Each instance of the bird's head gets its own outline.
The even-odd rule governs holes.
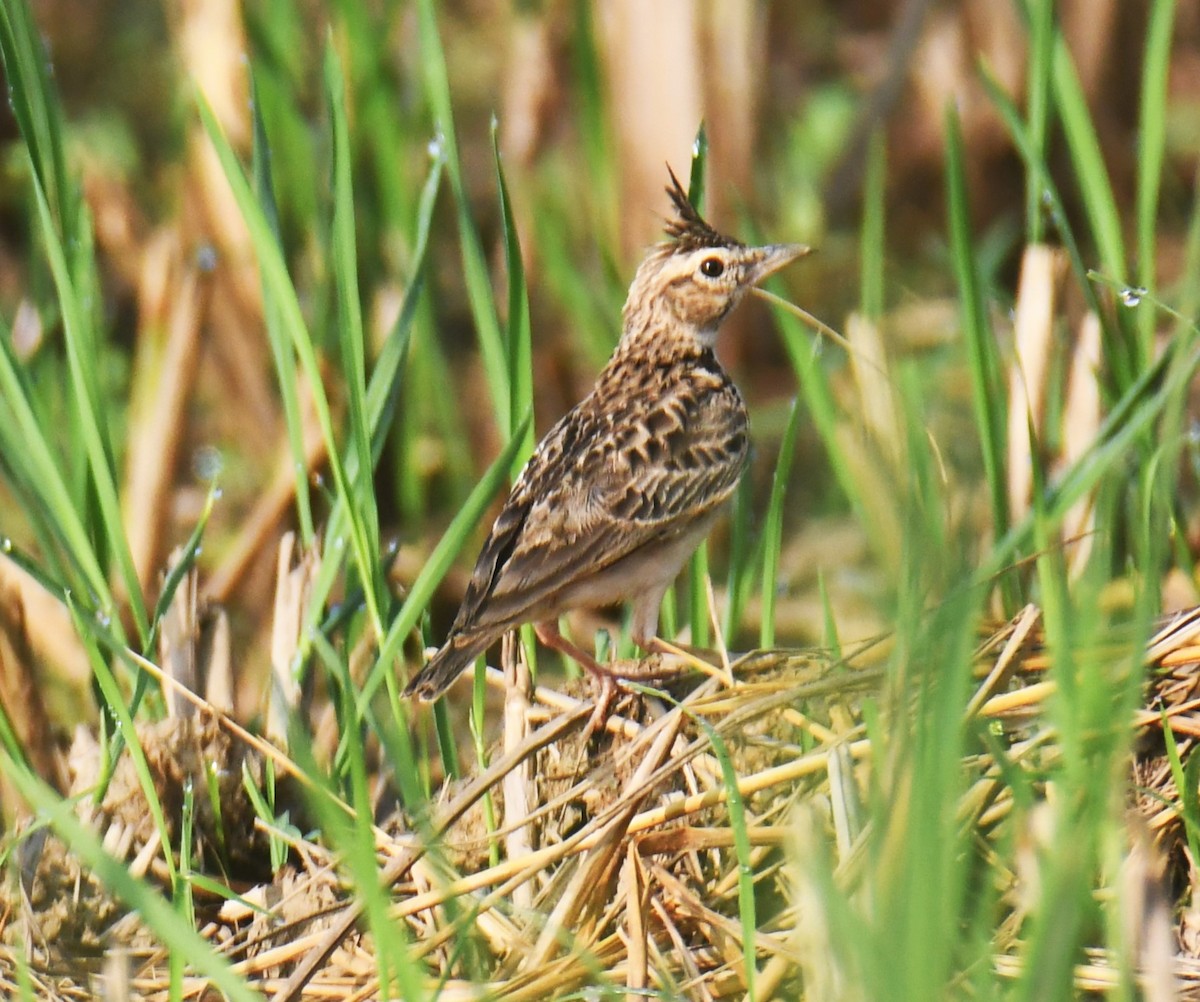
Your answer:
[[[749,246],[715,231],[694,208],[672,170],[671,185],[666,188],[677,214],[665,224],[669,240],[654,247],[639,267],[625,305],[625,331],[634,337],[649,324],[656,326],[665,321],[708,348],[714,343],[719,325],[750,289],[790,262],[811,252],[809,247],[796,244]]]

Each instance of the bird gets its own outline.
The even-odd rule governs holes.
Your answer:
[[[560,419],[541,440],[517,478],[487,537],[444,645],[408,681],[404,695],[428,702],[443,693],[484,651],[507,632],[531,622],[541,644],[573,658],[601,684],[590,731],[615,693],[615,673],[562,635],[557,620],[568,611],[632,602],[631,637],[648,654],[665,649],[657,634],[659,608],[664,595],[734,493],[749,457],[749,419],[743,397],[714,354],[718,328],[751,288],[811,250],[801,244],[748,245],[714,230],[695,207],[668,165],[673,216],[665,221],[666,240],[650,248],[637,270],[624,305],[622,336],[590,393]]]

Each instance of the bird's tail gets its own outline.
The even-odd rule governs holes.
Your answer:
[[[415,697],[423,701],[432,701],[442,694],[474,661],[488,645],[492,637],[467,634],[457,634],[450,639],[409,681],[402,694],[409,698]]]

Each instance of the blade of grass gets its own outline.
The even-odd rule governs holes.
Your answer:
[[[863,510],[860,488],[854,476],[853,469],[838,438],[839,413],[832,386],[822,363],[822,341],[810,335],[808,330],[792,312],[773,303],[773,314],[783,336],[784,345],[801,389],[801,397],[815,426],[839,486],[852,505],[861,514]]]
[[[114,601],[92,539],[77,510],[59,464],[32,405],[27,385],[8,336],[0,336],[0,404],[3,408],[3,418],[0,422],[0,445],[6,465],[12,464],[10,475],[19,477],[21,483],[13,486],[32,499],[25,507],[57,544],[50,552],[64,554],[64,566],[71,568],[74,585],[83,589],[96,608],[113,609]]]
[[[773,476],[769,503],[765,519],[763,533],[762,594],[762,617],[759,642],[763,649],[772,648],[775,642],[775,606],[779,561],[783,538],[784,501],[803,409],[798,397],[793,403],[779,450]]]
[[[68,600],[67,605],[75,624],[76,631],[84,644],[97,690],[103,706],[118,726],[109,758],[110,770],[114,768],[122,747],[129,749],[131,763],[161,843],[161,854],[167,869],[168,883],[174,884],[177,874],[177,867],[171,851],[170,833],[145,752],[139,740],[132,715],[110,666],[91,637],[90,624],[82,618],[79,610]],[[99,801],[111,778],[111,771],[102,775],[94,797]]]
[[[433,214],[444,166],[444,158],[439,152],[435,157],[419,200],[413,257],[414,273],[399,314],[376,362],[367,391],[367,412],[372,431],[372,462],[378,460],[399,405],[401,388],[413,325],[425,284],[426,261]],[[336,561],[323,562],[312,585],[306,622],[297,651],[297,664],[304,664],[310,652],[313,631],[318,630],[329,598],[340,574]],[[348,516],[344,502],[339,498],[335,502],[327,523],[325,537],[329,541],[344,538]],[[347,457],[351,475],[357,475],[357,456],[353,452]]]
[[[122,521],[116,481],[115,463],[106,431],[108,426],[103,416],[98,379],[99,365],[95,353],[87,347],[95,342],[87,332],[89,322],[73,283],[64,247],[54,223],[49,204],[39,182],[34,178],[34,192],[46,250],[62,313],[73,395],[86,450],[89,472],[99,507],[103,529],[125,587],[136,630],[143,649],[149,633],[148,615]],[[111,607],[105,610],[111,616],[114,611]]]
[[[446,163],[446,169],[455,198],[465,282],[498,426],[505,440],[511,436],[513,429],[504,341],[493,298],[486,259],[471,213],[460,164],[445,57],[438,30],[433,0],[418,0],[417,8],[421,54],[427,92]]]
[[[698,212],[702,214],[705,200],[705,171],[709,147],[705,123],[701,121],[693,143],[689,170],[688,199]]]
[[[334,211],[332,229],[332,257],[337,303],[338,337],[348,404],[348,453],[355,456],[356,464],[346,466],[347,502],[356,509],[359,518],[357,527],[352,521],[352,533],[362,537],[356,541],[356,551],[360,551],[359,572],[371,614],[382,634],[382,615],[387,590],[376,557],[380,550],[378,515],[372,475],[374,467],[372,443],[366,404],[366,351],[360,303],[349,132],[345,111],[347,95],[342,68],[334,45],[327,45],[325,61],[325,82],[333,136],[333,179]]]
[[[280,234],[298,238],[319,229],[320,188],[313,183],[311,166],[318,151],[318,137],[312,126],[312,114],[307,99],[313,75],[310,70],[322,40],[321,32],[314,32],[304,11],[295,4],[267,2],[242,7],[243,21],[250,44],[255,106],[267,127],[274,156],[274,183],[282,213]]]
[[[335,699],[339,705],[339,717],[350,738],[341,742],[340,750],[344,750],[345,766],[329,778],[312,756],[311,746],[306,738],[294,742],[297,762],[306,774],[319,780],[305,791],[314,814],[319,818],[323,839],[339,854],[363,908],[364,915],[377,944],[375,961],[382,998],[423,999],[421,968],[409,954],[405,923],[391,920],[388,914],[390,899],[379,872],[373,823],[373,804],[363,742],[358,736],[355,690],[345,661],[329,644],[318,637],[317,650],[335,682]],[[339,789],[348,786],[352,815],[343,810],[335,795]],[[336,778],[342,786],[333,785]],[[397,990],[389,990],[393,982]]]
[[[1187,763],[1188,771],[1192,773],[1192,780],[1189,782],[1167,710],[1163,708],[1161,712],[1161,727],[1171,773],[1179,799],[1178,805],[1174,805],[1185,831],[1189,851],[1195,856],[1200,852],[1200,804],[1197,799],[1196,771],[1200,766],[1200,757],[1190,756]]]
[[[190,781],[185,780],[183,784],[183,801],[180,807],[179,868],[172,886],[172,899],[178,915],[187,928],[196,928],[196,918],[191,881],[191,850],[194,825],[195,791]],[[169,984],[167,996],[173,1001],[183,999],[183,983],[186,957],[182,952],[171,950],[168,957]]]
[[[16,116],[30,161],[37,216],[64,326],[75,427],[95,502],[99,506],[98,519],[85,530],[87,538],[101,541],[86,543],[77,560],[73,553],[68,560],[86,570],[96,602],[112,617],[114,604],[102,564],[114,558],[125,588],[138,637],[144,644],[149,624],[120,515],[114,471],[113,451],[99,387],[100,358],[92,311],[83,309],[83,303],[98,301],[90,223],[73,177],[67,172],[63,150],[63,121],[42,39],[24,1],[0,7],[0,56],[4,63],[12,112]],[[67,489],[67,504],[53,507],[53,518],[68,535],[76,536],[76,518],[67,508],[79,508]],[[16,406],[33,411],[26,396]],[[16,365],[10,354],[5,363]]]
[[[742,477],[735,494],[730,522],[729,564],[726,589],[727,599],[723,629],[724,636],[732,643],[740,624],[745,603],[755,582],[755,572],[758,566],[754,560],[755,548],[752,538],[753,490],[752,477]]]
[[[578,127],[585,151],[583,162],[588,175],[587,191],[591,194],[591,229],[598,237],[596,243],[602,247],[618,246],[618,195],[614,151],[618,149],[605,105],[606,91],[594,24],[594,4],[589,0],[575,0],[573,7],[572,57],[571,64],[575,74],[574,94],[579,102]]]
[[[414,321],[425,285],[427,253],[433,213],[445,164],[444,156],[439,153],[433,160],[419,199],[412,257],[412,275],[401,309],[376,361],[367,390],[367,413],[372,432],[372,463],[378,461],[397,408]]]
[[[1078,188],[1103,270],[1124,284],[1128,282],[1125,246],[1119,211],[1090,112],[1065,40],[1058,34],[1054,44],[1052,89],[1056,108],[1062,125]],[[1132,337],[1126,314],[1117,314],[1116,327],[1105,346],[1114,350],[1107,360],[1113,368],[1118,387],[1123,388],[1131,384],[1148,361],[1138,341]]]
[[[356,123],[356,162],[372,167],[366,213],[360,198],[360,225],[368,238],[359,245],[378,245],[385,266],[402,267],[405,247],[399,237],[412,214],[414,186],[409,168],[414,162],[408,140],[418,126],[414,112],[424,110],[396,100],[396,81],[392,70],[394,40],[402,12],[399,4],[369,5],[353,0],[336,0],[339,46],[344,55],[354,108],[348,117]],[[359,191],[369,186],[360,184]]]
[[[1144,52],[1140,99],[1138,150],[1137,154],[1136,223],[1139,286],[1152,294],[1157,290],[1157,224],[1159,193],[1165,156],[1167,97],[1170,52],[1176,0],[1156,0],[1151,7]],[[1144,309],[1137,316],[1142,358],[1148,358],[1153,351],[1154,313]]]
[[[994,336],[988,319],[974,254],[967,198],[963,142],[956,112],[951,107],[946,110],[947,162],[947,191],[951,249],[960,297],[960,309],[965,337],[971,378],[974,414],[979,436],[985,475],[991,500],[994,539],[1002,539],[1009,529],[1009,513],[1004,465],[1006,428],[1006,401]]]
[[[710,632],[709,609],[707,594],[710,575],[707,541],[702,541],[689,562],[688,587],[688,611],[692,645],[707,647],[710,642]]]
[[[249,232],[263,280],[270,285],[279,307],[282,320],[311,387],[315,412],[327,448],[328,458],[337,496],[344,502],[354,560],[360,578],[364,583],[377,580],[378,547],[371,549],[361,514],[354,505],[354,496],[338,445],[331,411],[314,345],[311,338],[281,250],[272,233],[266,217],[212,111],[201,93],[197,92],[196,99],[204,127],[217,154]],[[385,629],[375,593],[368,588],[366,596],[373,627],[381,637]]]
[[[502,164],[498,142],[498,122],[493,118],[491,128],[492,149],[499,195],[506,269],[508,278],[508,312],[506,328],[509,398],[510,405],[509,428],[517,428],[523,415],[533,413],[533,380],[531,334],[527,286],[518,235]],[[531,422],[526,425],[524,441],[515,456],[511,475],[515,477],[534,449],[534,430]]]
[[[67,172],[63,150],[63,118],[43,40],[25,2],[15,2],[0,9],[0,51],[9,85],[10,106],[19,124],[35,182],[47,204],[41,225],[55,235],[63,266],[55,271],[56,289],[66,275],[78,303],[99,301],[90,226],[76,180]],[[90,469],[97,455],[95,444],[101,444],[110,472],[112,451],[107,424],[92,428],[91,417],[75,398],[70,413],[71,432],[66,438],[73,468],[88,468],[66,491],[67,506],[52,506],[49,518],[35,517],[43,529],[55,522],[67,525],[67,535],[75,535],[73,523],[82,519],[91,542],[77,553],[69,546],[65,552],[69,565],[105,564],[114,553],[119,562],[125,542],[123,527],[111,517],[116,507],[108,503],[105,469]],[[94,373],[99,370],[94,311],[74,310],[67,351],[76,350],[85,361],[82,371],[70,360],[72,386],[78,385],[80,373],[91,390],[91,403],[101,400]],[[87,574],[95,602],[111,612],[115,604],[107,584],[100,585],[95,574]],[[130,598],[136,624],[144,626],[144,610],[138,589],[132,587]],[[103,504],[98,519],[90,507],[97,499]],[[94,494],[89,494],[88,473],[95,479]],[[34,402],[32,395],[21,402]],[[64,535],[57,529],[50,535]]]
[[[157,639],[159,627],[171,604],[179,585],[194,566],[199,553],[204,532],[219,492],[214,482],[210,488],[196,523],[188,539],[182,548],[179,558],[172,567],[163,584],[153,612],[150,634],[147,643],[147,649],[153,649]]]
[[[1125,276],[1125,251],[1119,212],[1087,102],[1065,41],[1059,33],[1055,39],[1052,60],[1052,91],[1056,107],[1064,132],[1078,185],[1103,267],[1113,276]]]
[[[688,589],[688,611],[692,645],[703,647],[708,646],[710,629],[708,607],[709,560],[707,541],[702,541],[689,561]],[[703,213],[705,189],[705,170],[708,153],[708,141],[705,124],[701,122],[695,137],[691,153],[687,198],[699,213]]]
[[[264,320],[274,367],[294,469],[297,518],[303,545],[310,549],[316,537],[311,508],[309,485],[309,472],[306,468],[301,409],[298,393],[295,358],[284,330],[279,306],[269,285],[262,282]],[[250,78],[251,94],[251,117],[253,141],[252,168],[255,195],[262,208],[267,224],[277,243],[281,243],[279,217],[272,176],[272,154],[259,97],[258,75],[253,73]]]
[[[883,315],[885,299],[884,266],[887,149],[886,136],[882,129],[876,129],[871,136],[868,152],[863,199],[864,208],[860,249],[861,284],[861,311],[869,320],[878,321]]]
[[[1067,251],[1073,273],[1089,310],[1100,319],[1106,365],[1102,375],[1113,396],[1119,396],[1127,390],[1134,375],[1128,362],[1128,352],[1118,325],[1111,318],[1109,311],[1103,309],[1095,290],[1088,278],[1089,271],[1077,238],[1070,224],[1063,200],[1045,162],[1036,151],[1034,141],[1013,102],[985,66],[980,74],[990,99],[1003,120],[1026,166],[1026,171],[1035,178],[1058,235]]]
[[[27,149],[34,174],[46,195],[52,217],[64,233],[75,230],[74,221],[78,207],[78,197],[66,168],[62,135],[62,115],[43,41],[25,0],[13,0],[0,5],[0,52],[9,89],[10,106]]]
[[[746,811],[738,785],[738,775],[724,741],[712,726],[700,716],[692,715],[693,720],[703,728],[718,760],[727,794],[726,804],[729,814],[729,823],[734,839],[735,854],[738,862],[738,910],[741,923],[743,974],[746,991],[745,997],[753,1002],[755,998],[757,921],[757,912],[754,887],[754,867],[750,840],[747,830]]]
[[[1026,103],[1026,117],[1030,159],[1039,164],[1044,164],[1050,105],[1050,85],[1053,55],[1055,3],[1051,0],[1028,0],[1027,11],[1029,16],[1030,54],[1026,77],[1027,98]],[[1040,243],[1043,239],[1044,218],[1042,205],[1043,189],[1039,172],[1026,168],[1026,239],[1028,243]]]

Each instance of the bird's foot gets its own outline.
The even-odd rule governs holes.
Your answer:
[[[589,745],[594,736],[606,730],[608,720],[618,691],[617,676],[612,672],[596,665],[588,666],[588,670],[595,683],[595,706],[584,731],[584,743]]]
[[[540,641],[546,646],[571,656],[596,682],[596,704],[587,724],[584,735],[585,743],[589,743],[596,734],[604,731],[617,693],[617,674],[607,667],[601,664],[592,656],[562,636],[555,621],[535,624],[535,631]]]
[[[681,645],[666,641],[656,636],[634,640],[646,653],[645,657],[634,662],[637,667],[635,671],[619,672],[620,677],[643,683],[668,683],[692,674],[716,663],[711,652],[687,645]]]

